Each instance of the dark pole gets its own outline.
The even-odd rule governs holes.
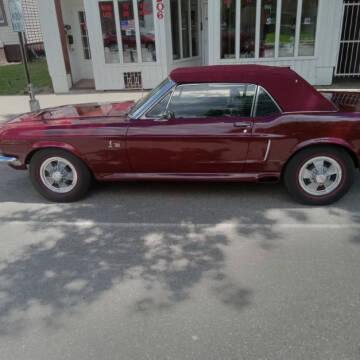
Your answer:
[[[40,106],[39,102],[35,97],[34,88],[31,82],[30,72],[29,72],[27,55],[24,43],[24,34],[25,30],[24,19],[22,12],[22,3],[21,5],[22,0],[9,0],[9,7],[13,29],[16,32],[18,32],[18,37],[19,41],[22,60],[24,67],[27,82],[27,86],[28,92],[30,99],[29,103],[31,111],[35,112],[40,110]]]
[[[24,45],[23,34],[22,32],[18,32],[18,35],[20,44],[21,54],[24,66],[24,68],[27,80],[28,86],[31,84],[31,80],[29,71],[28,66],[27,57]]]
[[[38,101],[37,99],[36,101],[33,85],[32,85],[29,71],[27,57],[26,50],[24,44],[23,34],[22,32],[18,32],[18,34],[20,45],[22,60],[24,65],[25,75],[26,75],[28,91],[30,99],[30,107],[31,111],[39,111],[40,109],[40,105]]]

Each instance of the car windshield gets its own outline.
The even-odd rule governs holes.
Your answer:
[[[157,94],[163,94],[164,91],[166,91],[171,88],[174,83],[173,82],[173,81],[168,78],[165,79],[165,80],[161,82],[158,86],[153,89],[144,97],[138,100],[131,108],[129,112],[129,116],[132,117],[146,104],[148,103],[152,103],[151,99],[156,99],[158,98]]]

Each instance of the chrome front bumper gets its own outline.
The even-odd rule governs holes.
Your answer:
[[[6,163],[11,167],[18,170],[26,170],[27,168],[26,164],[24,164],[16,157],[11,157],[0,155],[0,163]]]
[[[15,161],[18,159],[14,157],[7,157],[0,155],[0,162],[6,162],[10,163]]]

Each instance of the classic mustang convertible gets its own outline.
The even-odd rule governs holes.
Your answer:
[[[64,106],[24,115],[10,121],[0,128],[0,153],[9,158],[9,165],[17,169],[29,169],[33,186],[46,198],[53,201],[66,202],[78,200],[86,194],[93,178],[103,181],[147,180],[240,181],[274,182],[283,180],[290,194],[300,202],[316,205],[329,204],[341,198],[350,188],[360,161],[360,94],[320,93],[289,68],[272,67],[255,65],[228,65],[176,69],[165,80],[145,97],[137,102]]]

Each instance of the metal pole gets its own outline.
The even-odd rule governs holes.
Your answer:
[[[22,32],[18,32],[18,34],[20,45],[22,59],[27,80],[28,86],[31,82],[28,66],[27,57],[25,51],[24,45],[23,36]]]
[[[25,73],[27,81],[28,92],[30,97],[30,101],[29,102],[31,111],[39,111],[40,109],[40,105],[38,100],[36,100],[33,85],[31,82],[31,80],[28,65],[27,56],[24,44],[23,34],[22,32],[18,32],[19,41],[20,45],[22,59],[24,66]]]

